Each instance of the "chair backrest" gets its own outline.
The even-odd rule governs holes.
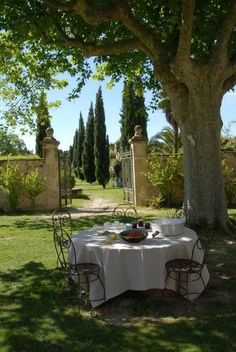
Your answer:
[[[194,221],[194,217],[195,213],[193,208],[189,206],[189,207],[185,208],[187,207],[184,207],[184,206],[176,210],[174,215],[176,219],[177,218],[181,218],[185,217],[186,219],[186,223],[190,223],[190,224]]]
[[[203,254],[203,258],[202,258],[200,270],[202,270],[203,267],[206,263],[207,258],[209,253],[209,251],[213,236],[213,232],[210,232],[207,237],[202,237],[197,239],[193,247],[192,251],[191,260],[195,260],[195,253],[197,250],[201,250]]]
[[[72,221],[70,213],[68,211],[59,209],[54,211],[52,216],[53,232],[54,244],[57,255],[57,264],[69,275],[71,265],[68,262],[68,251],[72,252],[73,257],[75,258],[75,249],[73,243],[71,239],[72,229]]]
[[[135,207],[131,204],[127,203],[123,203],[118,205],[113,209],[112,216],[117,217],[130,218],[137,219],[138,217],[137,211]]]

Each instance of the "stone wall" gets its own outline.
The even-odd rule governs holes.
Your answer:
[[[134,193],[134,205],[147,205],[149,199],[158,195],[158,188],[151,185],[147,179],[144,174],[148,171],[148,165],[147,161],[148,157],[147,146],[147,140],[143,137],[142,133],[141,126],[135,126],[135,135],[130,140],[132,152],[133,175]],[[222,159],[225,159],[227,166],[234,169],[236,178],[236,152],[223,152],[222,155]],[[184,198],[183,189],[182,190],[178,184],[176,186],[175,192],[173,196],[174,202],[178,204],[182,204]],[[233,204],[236,204],[236,194],[233,201]],[[183,165],[182,161],[180,166],[183,170]],[[165,157],[168,158],[168,156]]]
[[[35,202],[35,207],[36,208],[32,209],[30,200],[24,196],[20,196],[18,203],[18,208],[21,210],[51,210],[59,207],[60,201],[59,195],[59,191],[58,148],[59,143],[53,136],[53,129],[48,127],[47,131],[47,135],[42,142],[43,150],[43,159],[20,159],[10,160],[11,163],[19,165],[19,172],[23,173],[27,173],[33,170],[37,169],[39,173],[39,178],[45,178],[46,182],[46,189],[40,194],[36,197]],[[8,202],[2,190],[0,190],[0,209],[5,211],[9,210]],[[0,160],[0,167],[6,167],[7,161],[5,160]]]

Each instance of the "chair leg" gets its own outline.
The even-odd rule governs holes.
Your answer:
[[[181,275],[179,271],[177,274],[177,293],[180,294],[180,289],[181,285],[180,287],[181,279]]]

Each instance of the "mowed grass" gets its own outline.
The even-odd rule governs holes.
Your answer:
[[[211,274],[211,280],[204,294],[193,302],[187,301],[173,293],[165,291],[129,292],[111,300],[94,311],[85,304],[78,310],[70,291],[62,284],[63,280],[54,269],[56,265],[56,258],[52,237],[51,218],[47,215],[32,215],[23,214],[12,216],[0,215],[0,352],[92,352],[118,351],[185,352],[232,352],[236,350],[236,338],[235,334],[236,318],[236,234],[226,235],[216,231],[210,254],[208,266]],[[111,220],[111,216],[74,218],[73,227],[75,231]],[[156,211],[155,217],[162,216],[163,212]],[[146,214],[145,208],[142,215],[151,218],[151,214]],[[206,235],[205,231],[199,230],[199,235]],[[231,210],[231,215],[235,217],[235,210]]]
[[[82,188],[82,198],[77,199],[73,199],[72,204],[72,206],[77,207],[86,206],[86,204],[96,198],[102,198],[106,200],[109,200],[111,203],[118,204],[123,202],[123,188],[117,188],[113,186],[113,182],[112,180],[107,184],[105,189],[100,185],[96,183],[90,184],[85,181],[82,181],[77,179],[76,184],[78,187]]]

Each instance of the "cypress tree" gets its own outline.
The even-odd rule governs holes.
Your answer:
[[[95,173],[97,181],[104,189],[109,180],[108,176],[109,170],[109,164],[107,160],[107,139],[106,134],[105,115],[101,88],[100,86],[96,95],[95,116],[95,130],[94,137],[95,145],[94,143],[95,163]]]
[[[77,178],[78,176],[78,129],[76,129],[73,140],[73,145],[72,150],[73,148],[72,157],[72,163],[75,175],[76,175]]]
[[[125,81],[123,90],[122,95],[122,107],[120,117],[121,115],[120,125],[121,123],[121,145],[124,152],[130,149],[129,139],[134,135],[134,128],[137,124],[142,126],[142,131],[143,135],[147,138],[147,114],[145,106],[145,100],[142,94],[137,94],[136,91],[140,85],[139,78],[135,81]]]
[[[105,173],[104,177],[107,185],[108,181],[109,183],[110,177],[110,150],[109,137],[107,134],[106,139],[106,146],[105,163],[105,168],[104,173]]]
[[[40,99],[39,104],[35,110],[37,115],[36,122],[36,146],[35,151],[38,156],[42,157],[42,147],[41,142],[46,136],[46,129],[51,126],[50,121],[50,116],[49,114],[46,93],[42,92],[40,96]]]
[[[88,116],[85,133],[84,148],[83,146],[82,163],[83,173],[85,178],[87,182],[92,183],[96,181],[95,170],[94,149],[94,117],[93,104],[91,103],[89,111]]]
[[[82,169],[82,157],[84,144],[85,136],[85,128],[83,118],[81,113],[80,111],[79,126],[78,132],[77,151],[78,162],[77,167],[78,177],[82,180],[84,179],[84,175]]]

